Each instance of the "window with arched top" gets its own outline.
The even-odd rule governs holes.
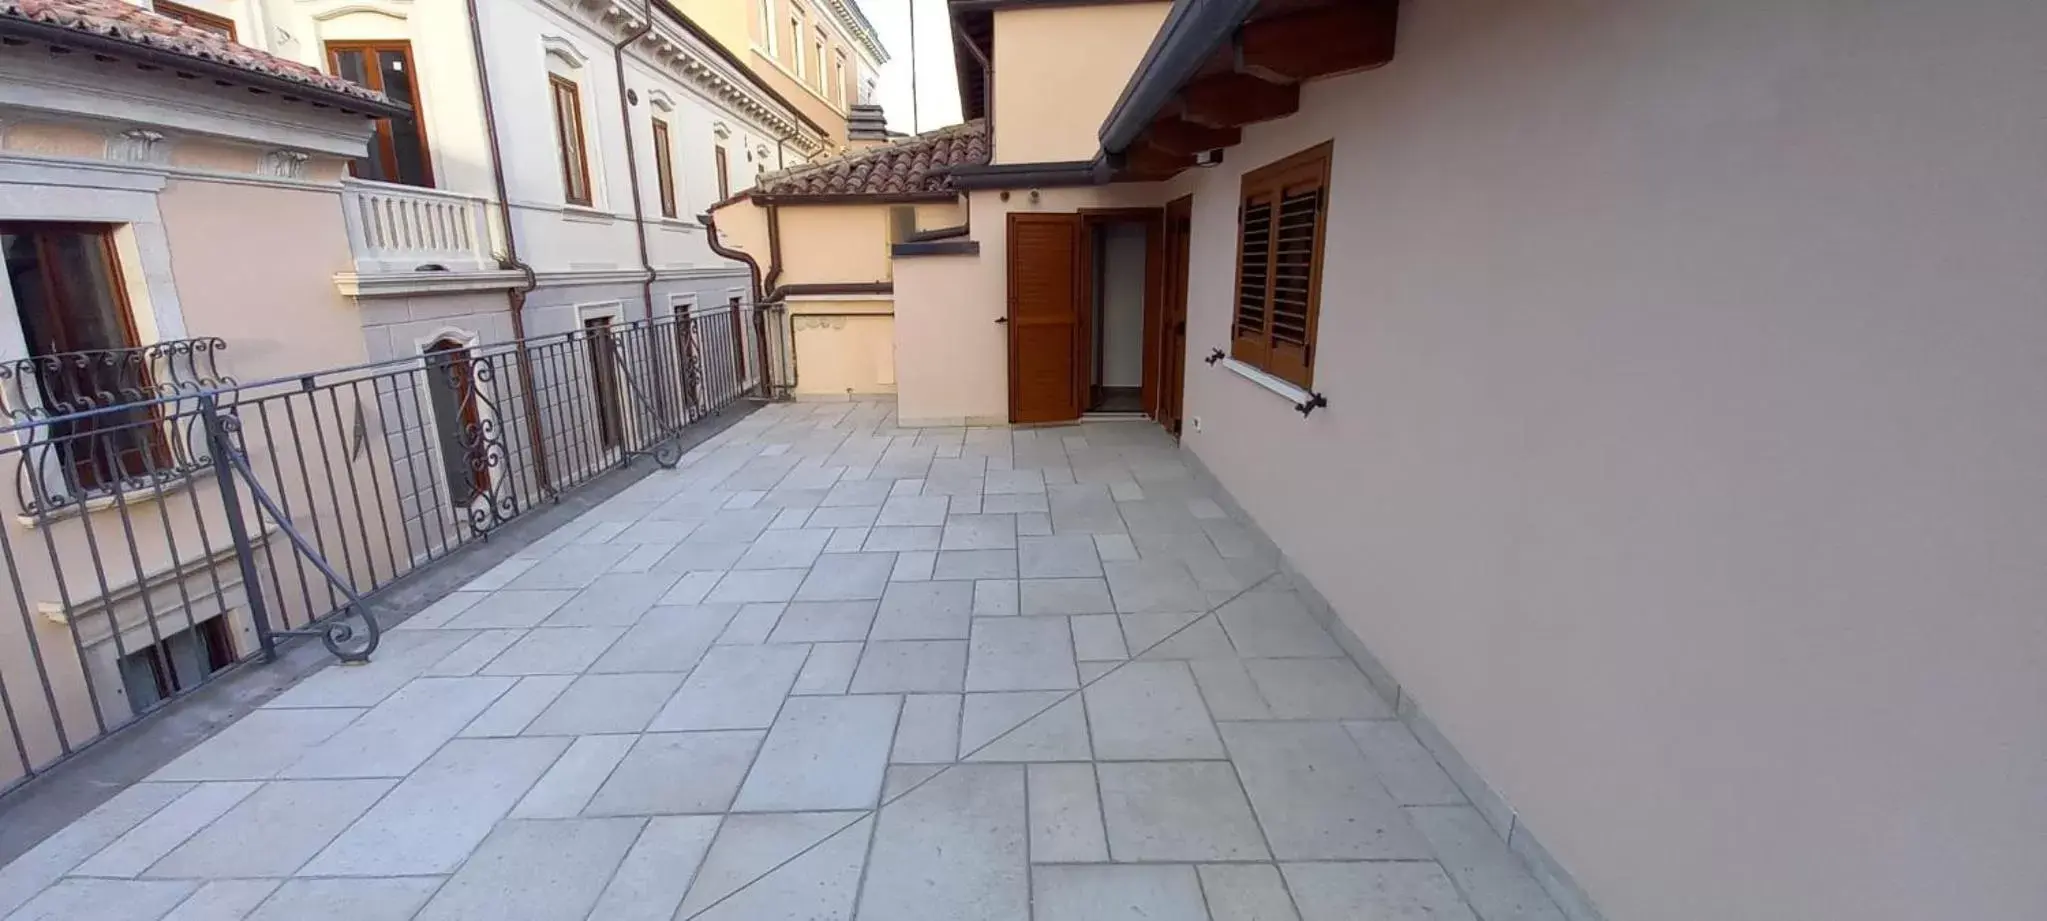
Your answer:
[[[475,377],[468,344],[444,336],[423,349],[427,372],[427,389],[435,426],[435,439],[441,458],[444,485],[451,505],[466,505],[490,489],[482,414],[479,409]]]

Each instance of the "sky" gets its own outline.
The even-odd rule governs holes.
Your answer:
[[[907,133],[929,131],[961,121],[946,0],[857,0],[862,11],[874,26],[892,59],[881,68],[876,100],[883,106],[890,129]],[[915,9],[916,61],[915,65],[916,101],[913,126],[911,31],[911,9]]]

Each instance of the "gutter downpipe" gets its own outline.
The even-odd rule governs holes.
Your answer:
[[[651,0],[642,0],[643,23],[639,28],[613,44],[614,59],[621,110],[621,121],[625,142],[634,219],[639,257],[645,274],[642,285],[648,320],[654,317],[653,289],[656,273],[651,261],[647,230],[645,224],[643,194],[638,170],[637,149],[626,78],[626,48],[653,31]]]
[[[744,264],[749,270],[751,287],[758,317],[765,307],[771,287],[780,274],[779,255],[779,220],[775,205],[757,205],[768,211],[771,268],[765,276],[757,261],[751,254],[725,246],[720,242],[713,212],[707,211],[698,217],[705,227],[707,245],[717,256]],[[767,373],[768,362],[762,361],[764,384],[764,390],[773,384],[772,376]],[[762,335],[760,344],[763,354],[767,350],[766,338]]]
[[[559,501],[559,494],[553,488],[551,471],[539,429],[541,415],[533,380],[524,319],[526,295],[537,288],[537,276],[533,268],[519,258],[502,151],[488,69],[478,0],[467,0],[472,50],[481,92],[484,119],[500,219],[505,236],[506,262],[525,276],[524,286],[507,290],[508,311],[519,355],[518,370],[523,406],[529,422],[525,425],[540,490]]]

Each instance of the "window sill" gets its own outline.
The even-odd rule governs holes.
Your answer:
[[[1321,399],[1318,395],[1248,364],[1230,357],[1222,357],[1217,363],[1224,368],[1287,400],[1298,410],[1308,406],[1318,405]]]
[[[658,219],[658,225],[665,229],[683,231],[700,230],[703,226],[696,221],[677,218],[663,218]]]
[[[609,224],[615,222],[615,216],[610,213],[588,206],[572,204],[563,204],[561,212],[565,219],[578,222]]]
[[[113,492],[93,494],[83,500],[66,504],[45,512],[15,515],[18,524],[25,529],[32,529],[83,516],[124,506],[130,508],[158,501],[190,489],[196,481],[212,472],[213,466],[209,463],[152,484],[136,484],[124,489],[118,498]]]

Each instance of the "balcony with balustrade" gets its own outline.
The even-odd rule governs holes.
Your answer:
[[[492,204],[486,198],[445,190],[351,178],[343,179],[342,206],[354,269],[336,276],[337,286],[349,297],[485,290],[505,287],[522,281],[522,273],[504,268],[498,255],[503,249],[492,221]]]

